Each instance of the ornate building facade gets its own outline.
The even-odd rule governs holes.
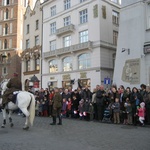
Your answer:
[[[40,4],[41,4],[40,0],[37,0],[33,9],[32,8],[29,3],[26,10],[26,11],[24,15],[23,34],[23,51],[21,56],[22,60],[22,79],[23,87],[26,91],[27,90],[30,88],[32,88],[34,90],[38,90],[40,86],[41,76],[41,42],[42,24],[42,12]]]
[[[42,4],[43,10],[43,31],[42,54],[42,87],[46,88],[47,86],[52,87],[61,87],[65,88],[71,86],[73,89],[78,87],[78,83],[83,87],[87,84],[91,90],[98,84],[105,84],[104,79],[108,77],[111,81],[113,77],[114,64],[119,24],[119,15],[120,7],[119,0],[58,0],[50,0],[46,1]]]

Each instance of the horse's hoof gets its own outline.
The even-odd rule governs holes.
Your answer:
[[[4,124],[3,126],[2,124],[1,128],[5,128]]]
[[[24,125],[23,130],[28,130],[29,128],[29,126],[25,126]]]
[[[13,127],[15,125],[12,123],[11,122],[10,127]]]

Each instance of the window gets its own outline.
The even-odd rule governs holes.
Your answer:
[[[112,14],[112,21],[113,23],[118,25],[119,23],[119,12],[113,11]]]
[[[71,36],[67,36],[63,38],[63,46],[65,47],[69,47],[71,44]]]
[[[79,33],[80,43],[83,43],[88,41],[88,30],[84,30],[86,31],[83,31]]]
[[[51,16],[57,15],[56,14],[56,6],[52,6],[54,7],[51,7]]]
[[[7,49],[8,48],[8,44],[6,38],[4,41],[4,49]]]
[[[35,58],[35,70],[40,70],[40,59],[39,58]]]
[[[8,26],[9,25],[5,24],[5,35],[9,34],[8,33]]]
[[[8,68],[4,67],[2,69],[2,75],[6,75],[7,73],[7,69]]]
[[[80,4],[81,3],[85,1],[87,0],[80,0]]]
[[[71,24],[71,17],[69,16],[67,17],[65,17],[64,20],[64,26],[67,26]]]
[[[26,60],[26,72],[29,71],[30,71],[30,60]]]
[[[110,0],[115,3],[119,3],[120,0]]]
[[[66,10],[70,8],[71,6],[71,1],[69,0],[64,0],[64,10]]]
[[[58,72],[58,65],[56,60],[52,60],[50,61],[49,62],[49,72],[52,73]]]
[[[29,34],[29,23],[27,26],[27,32],[25,33]]]
[[[85,54],[81,54],[78,58],[78,68],[81,69],[85,69],[90,67],[91,65],[90,54],[86,54],[88,53]]]
[[[6,4],[9,5],[10,1],[11,0],[6,0]]]
[[[39,45],[39,36],[35,36],[35,46]]]
[[[8,19],[9,15],[9,11],[10,10],[6,9],[6,19]]]
[[[85,23],[88,21],[88,13],[86,8],[85,10],[83,10],[79,12],[80,16],[80,24]]]
[[[29,39],[27,39],[26,42],[26,48],[27,50],[30,46]]]
[[[50,25],[50,32],[51,34],[55,34],[56,32],[56,22],[55,22],[51,24]]]
[[[39,28],[39,20],[36,20],[36,27],[35,27],[37,31]]]
[[[52,40],[54,41],[50,41],[50,51],[56,50],[56,40]]]
[[[117,45],[118,33],[117,31],[113,31],[113,44],[116,45]]]
[[[71,57],[67,57],[63,59],[63,71],[69,71],[73,70],[72,65],[72,58]]]

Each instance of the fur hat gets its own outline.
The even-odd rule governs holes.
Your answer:
[[[16,71],[14,74],[14,77],[17,77],[18,75],[18,73]]]

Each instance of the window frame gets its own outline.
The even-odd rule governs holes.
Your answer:
[[[71,8],[71,0],[64,0],[64,10],[66,10],[70,8]]]
[[[88,22],[88,12],[87,8],[85,9],[80,11],[79,14],[80,18],[79,16],[80,20],[80,24],[83,24]]]
[[[56,50],[56,40],[53,40],[49,42],[50,46],[50,51],[52,51]]]
[[[72,61],[73,63],[72,58],[71,56],[66,56],[68,57],[63,58],[62,62],[63,66],[63,72],[72,71],[73,69],[73,65]],[[68,66],[68,64],[69,64],[69,65]],[[65,67],[66,67],[66,68],[65,69]]]
[[[51,35],[56,33],[56,22],[54,22],[50,24],[50,33]]]
[[[51,16],[52,17],[56,15],[56,5],[55,5],[50,8]]]
[[[71,46],[71,35],[70,35],[63,37],[63,47],[67,47]]]
[[[65,26],[71,25],[71,16],[66,16],[68,17],[63,18],[64,23],[64,27]]]
[[[82,43],[88,42],[88,38],[89,38],[88,34],[88,30],[83,30],[85,31],[80,31],[79,34],[79,42]],[[86,34],[86,32],[87,32],[87,33]],[[81,34],[82,34],[82,35],[81,36]]]
[[[49,73],[54,73],[58,72],[58,61],[55,59],[51,60],[49,62]],[[53,66],[55,67],[51,69],[51,66]],[[55,63],[52,63],[53,62]],[[53,64],[50,64],[51,63]]]

